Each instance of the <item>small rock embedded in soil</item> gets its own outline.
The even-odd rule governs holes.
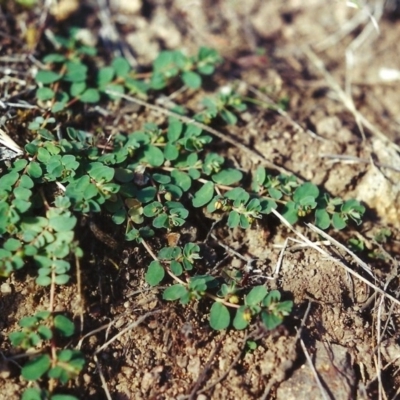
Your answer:
[[[388,338],[382,342],[381,351],[383,356],[386,360],[388,364],[393,363],[395,367],[400,367],[400,347],[399,345],[394,338]]]
[[[119,0],[114,0],[110,1],[110,3],[111,7],[117,12],[130,15],[138,13],[141,10],[142,6],[142,1],[140,0],[131,0],[127,1]]]
[[[2,283],[4,284],[1,284],[0,290],[2,294],[10,294],[12,293],[12,289],[11,285],[7,283]]]
[[[370,164],[367,172],[363,177],[357,186],[356,191],[356,198],[366,203],[370,208],[374,209],[384,224],[390,224],[397,225],[400,220],[400,186],[398,178],[398,171],[393,169],[380,167]],[[381,166],[389,166],[398,169],[400,165],[400,158],[395,150],[389,147],[379,139],[375,139],[371,142],[374,154]]]
[[[11,373],[9,363],[5,361],[1,361],[0,364],[0,379],[7,379],[10,377]]]
[[[314,356],[311,355],[316,370],[320,378],[322,385],[328,390],[328,397],[337,400],[349,400],[353,399],[356,388],[355,373],[351,365],[349,355],[344,347],[338,345],[319,342],[317,342],[315,347]],[[304,364],[301,368],[294,372],[292,376],[281,384],[277,391],[277,400],[317,399],[321,398],[321,392],[314,377],[312,370],[308,364]]]
[[[201,365],[201,363],[199,357],[194,357],[196,358],[191,359],[188,364],[187,366],[187,370],[192,376],[197,377],[200,375]]]

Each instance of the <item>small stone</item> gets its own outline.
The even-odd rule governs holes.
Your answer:
[[[3,379],[7,379],[9,378],[11,374],[8,362],[2,361],[0,363],[0,378]]]
[[[12,293],[12,289],[11,285],[7,283],[2,283],[0,289],[1,293],[6,294],[10,294]]]
[[[113,0],[109,3],[111,3],[111,7],[115,9],[118,12],[122,14],[135,14],[139,12],[141,10],[142,6],[142,1],[140,0],[131,0],[127,1],[119,0]]]
[[[79,6],[79,1],[77,0],[62,0],[58,2],[51,3],[50,12],[56,19],[58,21],[63,21],[65,20],[78,10]]]
[[[83,375],[83,379],[85,383],[85,384],[89,385],[91,383],[91,379],[92,380],[90,375],[89,374],[85,374]]]
[[[388,363],[392,363],[399,368],[400,364],[400,346],[399,346],[394,338],[390,338],[382,342],[381,351],[384,357]]]
[[[200,360],[197,356],[189,361],[187,368],[187,370],[192,376],[197,377],[200,375]]]
[[[335,394],[335,399],[346,400],[351,399],[356,385],[355,374],[350,361],[350,357],[346,348],[334,344],[328,345],[317,341],[315,348],[315,353],[313,356],[314,366],[320,377],[324,385],[330,392]],[[305,364],[295,371],[290,378],[282,383],[278,388],[276,398],[279,400],[293,400],[307,398],[312,399],[321,397],[320,389],[316,383],[313,373],[308,364]]]
[[[92,31],[88,29],[82,28],[77,31],[75,38],[77,39],[85,45],[93,47],[96,46],[98,38]]]
[[[134,371],[133,368],[126,366],[122,366],[121,369],[122,374],[129,378],[130,378],[134,375]]]
[[[182,369],[187,367],[188,363],[188,357],[186,356],[178,356],[176,359],[177,365]]]

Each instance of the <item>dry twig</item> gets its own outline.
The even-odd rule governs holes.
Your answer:
[[[341,266],[350,274],[354,276],[370,287],[377,292],[381,294],[393,302],[400,306],[400,301],[377,286],[373,284],[368,280],[356,272],[351,269],[342,262],[334,257],[325,250],[320,247],[311,241],[305,236],[301,233],[295,230],[291,224],[280,214],[276,210],[272,210],[272,213],[277,216],[279,220],[293,232],[303,240],[311,247],[329,259],[337,263]],[[312,230],[316,232],[329,241],[343,249],[345,249],[348,254],[352,255],[357,263],[358,264],[369,273],[371,274],[369,266],[361,260],[353,253],[344,246],[334,239],[329,235],[313,225],[309,223],[305,224]]]
[[[305,54],[313,64],[324,77],[326,81],[331,88],[337,95],[339,99],[344,105],[353,115],[355,119],[361,128],[360,131],[363,132],[363,127],[367,128],[374,135],[380,139],[389,146],[393,147],[396,151],[400,151],[400,146],[390,141],[386,135],[375,126],[363,115],[357,110],[352,99],[348,95],[339,85],[330,73],[326,69],[321,59],[313,52],[311,48],[306,46],[302,48]]]
[[[198,392],[199,388],[206,378],[206,376],[211,367],[213,362],[215,361],[215,357],[218,352],[222,346],[223,340],[225,339],[226,335],[226,331],[225,331],[213,350],[208,359],[194,386],[188,398],[188,400],[195,400],[195,397]]]

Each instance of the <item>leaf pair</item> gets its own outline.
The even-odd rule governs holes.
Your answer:
[[[293,305],[291,301],[280,302],[280,293],[275,290],[268,292],[265,286],[254,286],[244,299],[244,304],[237,309],[233,321],[231,321],[231,314],[226,305],[221,302],[214,302],[210,310],[210,314],[209,319],[211,327],[216,330],[220,330],[228,328],[231,323],[237,330],[245,329],[254,318],[255,316],[260,315],[263,325],[268,329],[273,329],[282,323],[284,317],[290,313]]]

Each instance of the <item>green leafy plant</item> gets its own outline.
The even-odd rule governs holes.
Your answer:
[[[314,213],[316,225],[322,229],[328,229],[331,225],[336,229],[340,230],[346,227],[348,223],[352,220],[358,225],[362,223],[362,217],[365,211],[365,207],[360,204],[357,200],[352,199],[345,201],[339,198],[331,199],[327,193],[321,193],[317,186],[308,182],[302,184],[298,183],[294,177],[282,175],[275,177],[268,175],[264,168],[258,168],[255,174],[253,184],[253,189],[263,194],[267,192],[271,201],[283,203],[282,215],[291,223],[294,224],[301,218]]]
[[[391,230],[388,228],[381,228],[374,236],[374,240],[378,243],[383,243],[381,244],[387,243],[390,238],[391,238],[392,234]]]
[[[47,67],[38,71],[35,78],[38,88],[36,92],[36,97],[42,104],[50,106],[52,113],[57,113],[67,109],[77,102],[94,104],[99,102],[102,97],[117,99],[120,94],[126,93],[144,95],[151,89],[160,90],[164,88],[174,80],[181,79],[183,84],[192,89],[198,89],[202,83],[202,75],[211,75],[214,71],[216,66],[222,61],[216,50],[202,47],[196,56],[187,56],[179,51],[162,51],[153,63],[153,71],[150,77],[142,77],[131,67],[126,59],[122,57],[116,58],[108,65],[98,68],[94,75],[90,74],[91,60],[97,53],[95,48],[80,44],[78,37],[78,28],[71,28],[69,38],[55,36],[55,40],[62,48],[61,52],[47,54],[42,61]]]
[[[375,233],[371,244],[367,242],[367,245],[362,238],[353,237],[348,240],[348,244],[351,249],[355,252],[363,252],[367,250],[366,254],[373,259],[388,260],[389,256],[384,249],[383,246],[385,244],[390,240],[392,233],[390,229],[386,228],[381,228]]]
[[[116,58],[107,66],[95,67],[96,49],[79,44],[73,29],[69,38],[55,37],[62,49],[43,58],[46,69],[38,71],[35,80],[37,84],[36,97],[42,112],[34,114],[28,125],[31,141],[25,145],[25,157],[14,161],[0,176],[0,276],[6,277],[27,265],[36,267],[36,284],[49,288],[54,297],[55,286],[69,283],[73,260],[79,260],[84,254],[75,235],[79,218],[83,215],[101,214],[123,230],[126,241],[137,241],[153,258],[145,273],[146,284],[156,287],[162,283],[166,285],[161,297],[167,301],[178,301],[184,306],[200,301],[206,304],[210,326],[217,330],[229,328],[244,329],[257,321],[269,329],[276,328],[291,311],[293,304],[291,300],[283,300],[278,290],[267,290],[265,285],[247,286],[239,274],[222,274],[208,270],[202,261],[202,248],[198,243],[186,242],[181,246],[152,241],[157,232],[176,233],[189,219],[202,218],[211,214],[229,229],[250,229],[259,221],[269,219],[272,210],[277,210],[291,223],[312,219],[321,229],[342,229],[352,222],[360,224],[365,208],[356,200],[332,199],[312,183],[300,183],[294,176],[274,175],[262,167],[250,172],[231,167],[227,159],[209,149],[213,139],[199,124],[183,123],[177,114],[171,114],[166,124],[145,123],[139,131],[117,133],[105,148],[92,133],[64,123],[67,112],[78,106],[119,101],[119,95],[127,93],[145,96],[179,82],[192,89],[200,87],[201,75],[211,75],[221,59],[214,50],[203,48],[194,57],[188,57],[179,52],[164,52],[155,60],[151,74],[141,76],[122,58]],[[82,355],[75,350],[56,348],[57,336],[73,336],[73,324],[69,319],[50,310],[21,320],[22,331],[10,335],[11,345],[25,349],[41,348],[22,368],[22,377],[39,382],[43,377],[64,384],[78,374],[83,365]],[[215,98],[204,101],[205,110],[193,113],[194,120],[209,123],[218,116],[230,124],[237,123],[237,114],[247,109],[243,99],[229,88],[222,88]],[[28,388],[25,399],[41,398],[62,399],[53,393],[53,383],[50,388]],[[154,242],[159,248],[155,253],[151,247]]]
[[[196,115],[195,119],[207,124],[217,117],[221,117],[227,124],[237,124],[238,119],[236,114],[240,113],[246,110],[247,106],[243,98],[227,85],[226,87],[221,88],[217,96],[210,98],[205,98],[203,101],[204,110]]]
[[[255,350],[256,350],[256,349],[258,345],[256,344],[258,343],[253,340],[248,340],[246,343],[247,352],[251,352]]]
[[[22,318],[18,323],[23,330],[10,333],[9,338],[13,346],[28,351],[27,355],[30,359],[24,365],[21,370],[21,374],[23,378],[29,381],[38,381],[46,375],[49,380],[49,389],[33,388],[26,389],[22,396],[22,399],[34,399],[69,400],[78,399],[74,396],[66,395],[53,395],[54,388],[59,383],[65,385],[68,381],[77,377],[85,364],[85,360],[82,352],[71,349],[57,349],[55,344],[57,339],[61,337],[70,338],[74,333],[75,327],[72,321],[68,318],[62,315],[55,315],[48,311],[39,311],[34,316]],[[40,347],[40,351],[34,351]]]
[[[186,86],[193,89],[197,89],[201,86],[202,80],[201,75],[210,75],[215,71],[215,66],[221,62],[221,58],[215,50],[204,47],[202,47],[196,56],[187,56],[179,51],[161,51],[153,64],[153,73],[151,79],[151,87],[158,90],[166,87],[173,79],[180,78]]]
[[[352,251],[359,252],[360,252],[364,251],[365,247],[365,243],[361,239],[353,237],[354,238],[350,238],[347,243],[348,243],[349,247]]]

